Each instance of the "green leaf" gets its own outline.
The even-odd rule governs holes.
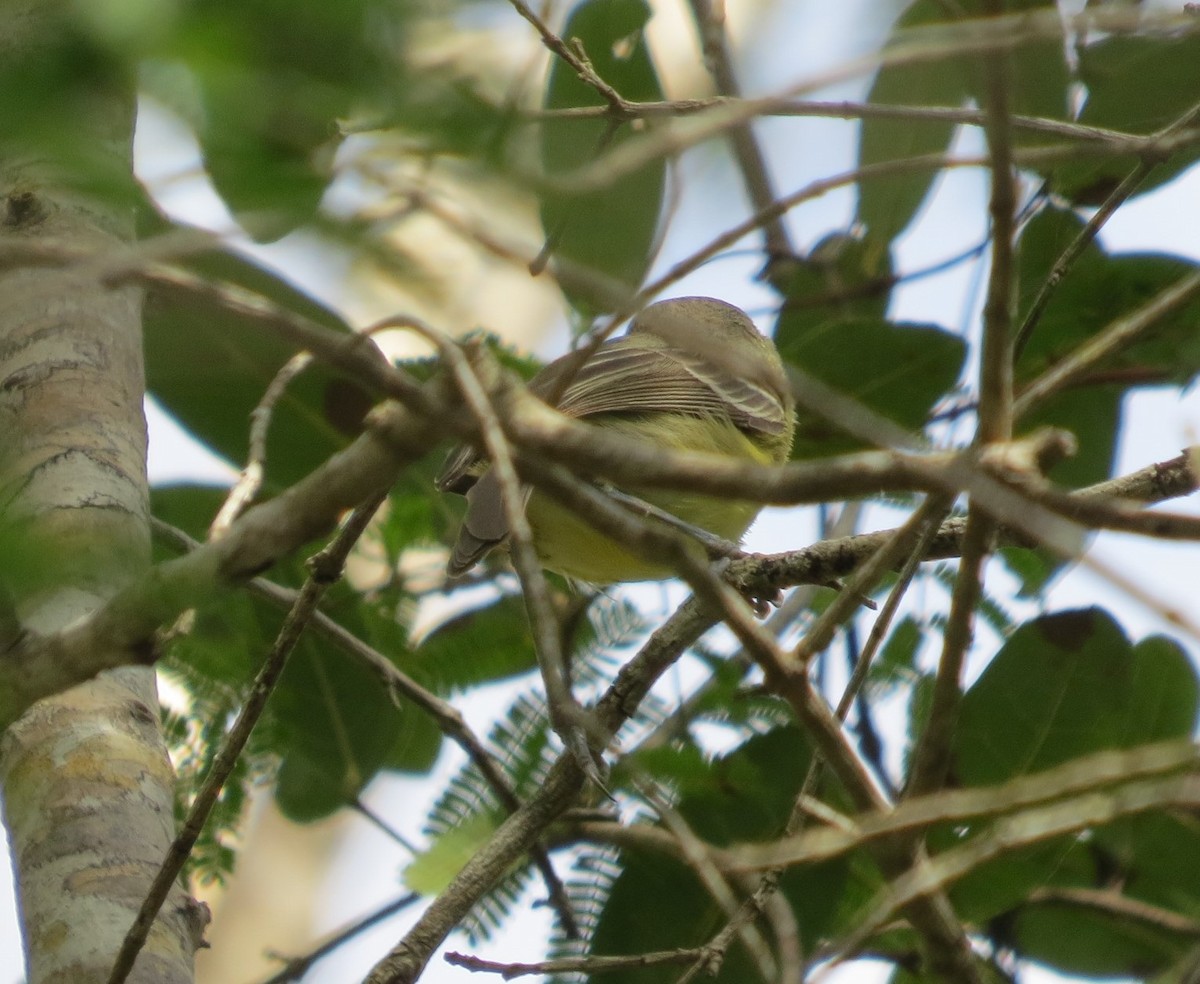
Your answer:
[[[907,428],[922,429],[932,405],[954,385],[962,370],[966,347],[960,338],[934,325],[896,324],[873,320],[831,321],[815,326],[784,308],[774,337],[784,359]],[[792,454],[794,458],[816,457],[857,449],[861,444],[841,434],[833,423],[801,409]]]
[[[1026,773],[1045,769],[1082,755],[1190,734],[1195,723],[1200,690],[1194,670],[1179,648],[1165,639],[1151,639],[1133,647],[1110,615],[1097,607],[1042,616],[1019,626],[964,697],[955,746],[957,780],[967,786],[995,784]]]
[[[183,484],[155,486],[151,489],[150,496],[151,513],[156,518],[187,533],[194,540],[202,542],[207,538],[210,525],[228,494],[228,489],[222,486]],[[163,557],[177,557],[180,551],[172,545]]]
[[[1011,114],[1054,120],[1067,120],[1070,115],[1069,88],[1071,81],[1062,37],[1052,37],[1041,40],[1028,41],[1004,54],[1008,79],[1006,87],[1008,110]],[[991,101],[981,60],[977,61],[967,73],[968,89],[976,105],[986,107]],[[1056,12],[1055,0],[1011,0],[1004,5],[1008,12]],[[1014,126],[1012,133],[1014,142],[1019,146],[1044,145],[1047,141],[1047,134]],[[983,5],[972,0],[966,6],[966,12],[975,17],[984,16]]]
[[[196,297],[152,290],[146,300],[144,318],[147,387],[160,404],[190,433],[222,457],[240,467],[248,458],[250,414],[295,349],[239,313]],[[268,490],[280,489],[300,479],[356,435],[372,399],[360,385],[317,360],[290,383],[271,416],[267,447],[266,474]],[[278,276],[237,254],[222,251],[189,258],[183,265],[210,283],[235,285],[266,297],[270,302],[326,328],[349,333],[349,326],[338,316]]]
[[[416,855],[404,870],[403,884],[412,891],[428,896],[434,896],[444,889],[473,855],[486,844],[498,826],[498,818],[487,814],[474,814],[455,827],[443,833],[424,851]]]
[[[117,205],[133,206],[141,194],[130,172],[130,143],[135,112],[133,79],[136,69],[119,44],[106,37],[91,4],[61,4],[6,10],[7,28],[5,55],[0,61],[0,126],[10,173],[6,185],[6,226],[31,226],[46,205],[38,200],[42,194],[60,189],[104,200],[103,215],[118,215]],[[39,209],[37,214],[22,211],[22,200]],[[34,181],[29,164],[34,163],[39,177]]]
[[[1013,918],[1011,931],[1020,954],[1051,966],[1060,973],[1090,977],[1143,979],[1168,965],[1183,955],[1188,947],[1187,939],[1146,922],[1097,909],[1082,908],[1065,903],[1044,903],[1022,908]]]
[[[1079,488],[1105,480],[1112,475],[1120,424],[1124,388],[1118,385],[1097,385],[1063,391],[1048,398],[1034,411],[1022,417],[1019,430],[1022,434],[1031,433],[1042,427],[1051,426],[1069,431],[1076,437],[1078,448],[1076,454],[1054,465],[1046,474],[1050,479],[1069,488]]]
[[[536,666],[533,643],[523,602],[518,596],[506,596],[489,605],[472,610],[441,625],[422,641],[415,653],[415,663],[424,679],[435,681],[440,693],[484,682],[492,682],[528,672]]]
[[[807,741],[797,729],[788,727],[754,737],[734,751],[705,765],[696,753],[663,748],[650,757],[659,766],[676,759],[669,773],[679,780],[678,810],[699,838],[714,843],[770,839],[781,832],[812,757]],[[623,850],[623,871],[614,881],[592,940],[592,954],[626,954],[700,945],[728,921],[689,866],[660,853]],[[850,867],[845,859],[787,870],[780,885],[808,939],[817,939],[827,933],[844,893]],[[749,981],[757,975],[740,947],[732,947],[715,981],[728,983]],[[656,984],[677,980],[679,967],[635,969],[613,977],[625,983]],[[654,919],[646,919],[646,898],[670,900],[670,904],[656,906]]]
[[[1106,254],[1093,243],[1087,248],[1052,295],[1016,367],[1018,382],[1026,382],[1072,355],[1084,343],[1119,318],[1134,312],[1198,269],[1190,259],[1164,254]],[[1094,367],[1076,386],[1086,386],[1091,379],[1099,383],[1123,383],[1128,387],[1169,383],[1186,384],[1200,372],[1200,342],[1194,329],[1200,317],[1200,300],[1194,299],[1141,333],[1135,342]],[[1020,241],[1019,279],[1023,314],[1060,253],[1083,224],[1071,213],[1045,210],[1029,224]]]
[[[1092,368],[1087,375],[1021,419],[1022,431],[1045,425],[1064,427],[1077,435],[1081,452],[1052,469],[1049,477],[1076,488],[1108,477],[1111,471],[1123,395],[1135,387],[1189,382],[1200,372],[1200,344],[1194,327],[1200,317],[1200,300],[1193,300],[1143,332],[1137,341]],[[1156,254],[1108,255],[1094,242],[1085,249],[1051,297],[1017,365],[1015,374],[1019,385],[1031,381],[1046,370],[1073,356],[1080,347],[1119,318],[1130,314],[1196,270],[1194,262],[1178,257]],[[1060,254],[1082,229],[1082,220],[1071,212],[1045,208],[1027,226],[1021,236],[1019,262],[1020,308],[1023,317]]]
[[[893,628],[883,645],[877,659],[871,668],[870,677],[873,688],[891,688],[916,675],[916,657],[924,638],[924,631],[920,623],[912,616],[905,616]]]
[[[182,61],[191,70],[201,94],[203,117],[199,135],[207,167],[219,192],[247,232],[260,241],[275,239],[312,218],[332,173],[333,153],[340,139],[337,122],[352,111],[380,103],[390,75],[401,74],[400,65],[384,55],[386,42],[399,46],[403,34],[402,7],[388,13],[370,0],[342,0],[335,4],[303,0],[264,0],[251,4],[216,0],[186,6],[177,32],[161,53],[162,57]]]
[[[868,96],[868,103],[879,105],[958,107],[968,93],[961,62],[949,58],[883,66],[879,71]],[[874,239],[889,243],[907,227],[922,204],[938,172],[935,168],[925,167],[908,173],[881,178],[867,178],[859,182],[859,197],[856,220],[866,226]],[[862,120],[858,158],[858,168],[930,154],[946,153],[956,125],[946,122],[883,118]],[[895,33],[944,22],[944,6],[935,0],[917,0],[909,6],[896,24]]]
[[[1085,47],[1080,54],[1079,73],[1089,92],[1079,118],[1080,123],[1144,135],[1169,125],[1195,104],[1200,87],[1200,36],[1190,34],[1181,36],[1120,36],[1104,38]],[[1080,204],[1099,204],[1137,164],[1136,156],[1107,155],[1058,165],[1047,171],[1054,192]],[[1193,147],[1176,152],[1170,160],[1154,169],[1137,189],[1140,195],[1177,176],[1200,157],[1200,149]]]
[[[781,310],[791,333],[805,335],[832,321],[881,320],[885,318],[894,283],[894,270],[887,241],[871,236],[858,237],[845,233],[833,233],[822,239],[806,257],[794,260],[793,271],[784,291],[785,297]]]
[[[296,647],[270,701],[271,712],[285,756],[277,782],[276,799],[286,816],[300,821],[320,818],[353,801],[394,750],[400,730],[400,715],[414,712],[411,707],[396,708],[372,671],[306,636]]]
[[[540,204],[543,225],[555,257],[634,290],[643,280],[652,258],[664,190],[666,162],[659,158],[600,191],[574,194],[565,191],[544,193]],[[651,11],[645,0],[585,0],[574,9],[561,35],[569,43],[578,38],[598,75],[629,101],[658,101],[664,96],[642,33]],[[561,177],[635,136],[629,124],[615,127],[609,119],[547,119],[542,123],[541,144],[542,165],[548,176]],[[547,109],[605,105],[603,98],[560,59],[554,59],[543,103]],[[559,275],[570,303],[589,315],[611,310],[613,299],[605,290],[597,291],[563,271]]]

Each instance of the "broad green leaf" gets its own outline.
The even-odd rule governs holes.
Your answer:
[[[1109,477],[1123,393],[1138,386],[1187,383],[1200,371],[1200,344],[1194,327],[1200,317],[1200,300],[1194,300],[1144,330],[1137,341],[1091,368],[1087,374],[1021,420],[1022,431],[1045,425],[1064,426],[1079,438],[1080,452],[1051,471],[1052,479],[1077,487]],[[1016,367],[1018,387],[1075,355],[1079,348],[1120,318],[1131,314],[1196,270],[1196,264],[1183,258],[1154,254],[1109,255],[1093,242],[1081,254],[1051,297]],[[1060,255],[1082,228],[1082,221],[1071,212],[1045,208],[1025,227],[1020,240],[1019,275],[1021,315],[1025,313]]]
[[[152,290],[147,297],[144,316],[147,387],[161,405],[192,435],[239,468],[248,457],[250,415],[272,381],[296,349],[236,312],[197,297]],[[361,386],[317,360],[290,383],[271,416],[267,447],[266,474],[269,491],[279,489],[300,479],[356,435],[373,399]],[[323,327],[349,333],[350,329],[342,319],[279,276],[236,254],[224,251],[192,257],[183,266],[213,284],[231,284],[263,296],[275,304]]]
[[[956,737],[956,781],[967,786],[993,784],[1104,749],[1131,747],[1192,733],[1200,700],[1200,684],[1185,654],[1172,642],[1155,636],[1132,647],[1114,621],[1104,611],[1095,608],[1040,616],[1017,629],[965,696]],[[1153,960],[1134,943],[1144,934],[1104,937],[1108,920],[1084,910],[1047,903],[1026,904],[1025,897],[1036,889],[1092,889],[1113,878],[1113,867],[1123,867],[1127,889],[1145,882],[1139,872],[1140,859],[1154,852],[1148,848],[1129,849],[1123,862],[1109,846],[1114,837],[1136,842],[1130,834],[1149,820],[1141,817],[1090,832],[1089,838],[1063,837],[1010,852],[971,871],[950,892],[957,912],[971,922],[992,922],[1000,934],[998,942],[1015,947],[1021,955],[1048,962],[1063,972],[1120,974],[1145,959],[1149,968],[1172,954],[1160,952],[1162,939],[1152,945]],[[930,837],[931,851],[961,844],[964,830],[941,829]],[[1077,937],[1092,934],[1107,941],[1088,958],[1081,957]],[[1076,940],[1058,945],[1049,927],[1074,926]],[[988,837],[985,823],[975,835]]]
[[[661,158],[600,191],[576,194],[565,191],[544,193],[541,202],[542,223],[554,256],[632,290],[641,283],[650,264],[662,205],[666,164]],[[645,0],[585,0],[574,9],[560,35],[569,43],[578,38],[598,75],[628,100],[659,101],[664,97],[642,33],[651,11]],[[542,166],[549,177],[562,177],[635,136],[629,125],[616,126],[603,119],[546,119],[541,130]],[[543,103],[547,109],[605,105],[603,98],[560,59],[554,59]],[[571,304],[588,315],[611,310],[614,298],[570,277],[567,270],[560,277]]]
[[[1023,321],[1058,260],[1084,228],[1084,221],[1073,211],[1046,206],[1042,208],[1022,228],[1017,244],[1018,321]],[[1068,279],[1078,278],[1091,281],[1099,278],[1106,265],[1107,255],[1094,238],[1072,264]],[[1043,313],[1023,352],[1036,351],[1050,344],[1044,336],[1047,330]],[[1018,374],[1027,379],[1036,374],[1041,358],[1027,358],[1024,353],[1016,366]]]
[[[905,64],[885,65],[879,71],[868,96],[868,103],[882,105],[959,107],[967,94],[962,62],[949,58]],[[873,238],[889,243],[907,227],[921,206],[938,172],[934,167],[924,167],[908,173],[879,178],[869,177],[860,182],[856,219],[866,226]],[[882,118],[862,120],[857,167],[863,167],[948,151],[955,124],[936,121]],[[945,21],[945,8],[935,0],[917,0],[906,9],[895,27],[897,34]]]
[[[1123,892],[1145,902],[1177,912],[1193,919],[1200,917],[1200,903],[1194,889],[1200,870],[1200,827],[1195,816],[1180,811],[1172,813],[1157,812],[1128,817],[1094,832],[1098,849],[1104,851],[1110,869],[1124,878]]]
[[[1166,127],[1195,105],[1200,87],[1200,36],[1192,34],[1175,37],[1121,36],[1104,38],[1085,47],[1080,54],[1079,73],[1089,93],[1079,117],[1080,123],[1144,135]],[[1048,171],[1053,191],[1079,204],[1099,204],[1137,164],[1137,157],[1111,155],[1103,157],[1086,157],[1077,162],[1058,165]],[[1200,153],[1194,146],[1177,152],[1169,161],[1153,170],[1138,188],[1139,194],[1161,185],[1195,162]]]
[[[1078,488],[1111,478],[1120,426],[1122,401],[1125,394],[1123,386],[1109,384],[1067,389],[1047,399],[1034,411],[1021,418],[1019,433],[1030,433],[1041,427],[1051,426],[1067,430],[1075,436],[1079,447],[1076,454],[1054,465],[1047,474],[1050,479],[1069,488]]]
[[[1030,772],[1046,769],[1080,755],[1190,734],[1196,720],[1198,687],[1195,671],[1173,644],[1153,639],[1133,647],[1110,615],[1100,608],[1091,608],[1044,615],[1018,627],[964,697],[955,743],[956,779],[967,786],[994,784]]]
[[[1163,254],[1105,254],[1093,244],[1076,262],[1051,297],[1017,367],[1018,381],[1024,383],[1071,356],[1081,345],[1121,317],[1132,314],[1198,269],[1190,259]],[[1200,300],[1194,299],[1142,331],[1135,342],[1098,364],[1076,385],[1085,385],[1090,381],[1127,385],[1186,384],[1200,371],[1200,342],[1194,329],[1200,317]],[[1023,308],[1027,308],[1054,260],[1052,244],[1062,243],[1079,221],[1072,215],[1050,212],[1036,218],[1022,238],[1020,279]],[[1026,259],[1024,245],[1028,239],[1030,257]]]
[[[952,885],[949,894],[958,917],[975,924],[999,923],[1002,935],[1005,920],[1021,910],[1030,893],[1040,889],[1088,888],[1095,884],[1099,876],[1094,855],[1074,837],[1065,836],[1005,852],[1001,857],[978,865]],[[932,854],[961,845],[964,832],[941,829],[933,833],[927,841]],[[988,837],[985,826],[977,836]]]
[[[286,753],[276,786],[276,798],[282,810],[294,820],[313,820],[351,803],[392,754],[400,732],[400,715],[414,712],[411,707],[397,708],[371,671],[307,637],[299,642],[270,700],[272,718]]]
[[[896,324],[876,320],[830,321],[819,326],[805,325],[785,308],[774,336],[785,362],[790,362],[901,425],[918,430],[922,428],[933,404],[950,390],[960,376],[966,349],[961,339],[934,325]],[[815,457],[856,449],[862,445],[840,433],[835,423],[800,409],[793,458]]]

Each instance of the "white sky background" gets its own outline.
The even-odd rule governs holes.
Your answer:
[[[766,7],[757,22],[738,26],[738,59],[747,95],[770,92],[877,47],[886,28],[878,0],[792,0]],[[678,173],[686,196],[665,242],[660,271],[742,218],[746,214],[740,181],[727,153],[707,147],[683,157]],[[179,124],[155,112],[140,121],[137,147],[141,172],[179,217],[227,232],[233,224],[209,186],[194,178],[198,163],[195,147]],[[355,821],[331,868],[322,930],[329,930],[396,897],[404,853],[362,821]],[[973,246],[983,237],[985,176],[959,170],[941,177],[930,209],[898,246],[897,269],[919,269]],[[793,118],[765,120],[756,126],[781,194],[854,165],[854,123]],[[1200,259],[1194,212],[1179,203],[1200,201],[1200,168],[1193,168],[1182,180],[1127,204],[1107,226],[1102,239],[1109,249],[1167,251]],[[1120,474],[1175,455],[1200,432],[1200,399],[1194,391],[1181,397],[1164,389],[1132,399],[1116,471]],[[1195,547],[1163,545],[1143,538],[1105,534],[1096,539],[1091,551],[1166,603],[1186,611],[1194,610]],[[939,276],[917,280],[898,290],[892,314],[936,323],[958,332],[975,321],[985,269],[967,264]],[[749,280],[762,262],[751,237],[743,254],[718,259],[670,291],[722,296],[749,309],[763,328],[770,327],[772,294]],[[150,475],[154,482],[228,479],[229,470],[150,408]],[[387,778],[374,783],[367,801],[418,843],[424,809],[461,760],[453,749],[442,756],[434,781]],[[1119,611],[1121,624],[1133,639],[1167,628],[1157,615],[1121,597],[1094,574],[1077,569],[1052,590],[1050,609],[1103,603]],[[345,301],[327,251],[317,257],[305,237],[293,237],[264,253],[291,278],[336,304]],[[311,982],[357,981],[414,917],[406,913],[319,964],[304,980]],[[796,245],[804,251],[830,232],[845,229],[854,211],[853,192],[843,189],[793,211],[788,223]],[[766,512],[747,540],[750,549],[773,550],[799,547],[815,538],[814,509]],[[513,921],[500,940],[477,948],[480,955],[507,960],[538,960],[549,917],[540,910]],[[0,864],[0,984],[16,984],[22,974],[8,866]],[[493,688],[456,702],[479,733],[506,704],[507,694]],[[655,44],[691,33],[677,14],[664,9],[653,24]],[[421,980],[427,984],[461,984],[472,976],[434,960]],[[868,83],[859,80],[816,95],[816,99],[862,98]],[[839,979],[864,984],[886,977],[858,965]],[[498,5],[496,21],[519,30],[514,13]],[[1034,971],[1024,978],[1034,984],[1058,978]],[[640,592],[655,603],[662,597],[654,587]],[[1196,505],[1186,501],[1171,507],[1197,512]],[[451,949],[466,949],[465,940],[452,939]]]

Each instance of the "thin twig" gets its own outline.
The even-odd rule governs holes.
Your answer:
[[[309,560],[310,572],[246,698],[188,812],[187,816],[170,848],[115,959],[107,984],[122,984],[132,969],[161,907],[190,854],[227,780],[242,752],[286,664],[288,658],[304,631],[320,599],[330,586],[340,578],[346,558],[386,497],[386,493],[378,493],[354,510],[333,541]]]
[[[929,714],[914,754],[906,795],[920,795],[941,788],[949,769],[952,736],[957,725],[961,696],[961,678],[967,652],[971,644],[974,613],[981,594],[982,567],[990,550],[993,526],[990,520],[978,511],[972,511],[968,516],[962,544],[962,553],[951,599],[951,605],[943,640],[943,647],[931,697]]]
[[[880,891],[863,916],[853,919],[854,931],[821,957],[835,961],[853,953],[885,924],[899,908],[936,890],[945,891],[958,880],[987,862],[1013,850],[1092,827],[1104,826],[1121,818],[1171,806],[1194,810],[1200,801],[1200,790],[1193,775],[1176,775],[1124,783],[1108,795],[1086,794],[1080,797],[1066,799],[1010,817],[1000,817],[987,831],[959,846],[950,848],[893,880]]]
[[[509,0],[510,5],[528,22],[535,28],[546,48],[566,63],[583,83],[593,88],[607,104],[606,114],[616,119],[626,118],[625,107],[627,103],[621,95],[598,75],[590,62],[549,28],[540,17],[521,0]]]
[[[724,26],[723,9],[719,14],[711,0],[688,0],[700,39],[705,63],[720,95],[739,99],[741,92]],[[729,135],[748,195],[755,210],[766,208],[777,199],[764,155],[756,139],[750,122],[730,128]],[[792,258],[795,251],[782,218],[778,217],[764,224],[763,229],[767,258],[766,269],[769,275],[777,262]]]
[[[533,545],[533,534],[525,510],[525,495],[518,477],[511,448],[491,400],[472,365],[454,342],[428,327],[412,321],[409,325],[437,344],[442,357],[448,364],[465,403],[478,423],[482,442],[497,478],[507,527],[509,552],[522,587],[522,594],[533,633],[535,652],[546,690],[547,703],[554,729],[597,786],[605,788],[590,747],[590,726],[585,713],[572,694],[566,671],[561,635],[542,566]]]
[[[312,614],[311,629],[375,674],[386,691],[396,700],[402,697],[430,716],[442,734],[458,745],[486,782],[503,808],[511,814],[521,806],[512,786],[482,741],[455,707],[405,674],[388,658],[318,610]],[[579,928],[564,886],[544,849],[536,845],[529,852],[545,883],[549,899],[567,936],[573,939],[579,937]],[[259,577],[250,581],[246,586],[250,593],[285,611],[295,604],[299,592]],[[152,517],[152,524],[155,534],[166,538],[187,553],[202,546],[181,530]]]
[[[409,893],[382,906],[378,909],[332,934],[325,940],[303,956],[287,959],[285,967],[276,974],[265,980],[261,984],[289,984],[302,978],[316,962],[352,939],[419,901],[421,897],[416,893]]]
[[[1014,289],[1016,195],[1009,99],[1010,68],[1006,52],[998,50],[986,55],[983,66],[987,120],[985,127],[991,161],[991,191],[989,205],[992,229],[992,260],[983,317],[983,333],[979,373],[979,421],[974,444],[981,446],[1010,440],[1013,424],[1013,348],[1011,339]],[[929,712],[911,767],[907,794],[929,793],[941,787],[948,771],[951,739],[957,723],[962,691],[962,673],[973,636],[976,608],[981,597],[984,565],[991,549],[995,524],[972,497]],[[1003,13],[999,0],[989,0],[985,8],[992,19]]]
[[[693,871],[712,899],[731,921],[740,907],[732,888],[714,862],[706,845],[691,829],[684,818],[655,790],[650,782],[642,781],[639,790],[657,813],[664,827],[678,842],[683,860]],[[738,926],[738,937],[765,984],[769,984],[777,978],[775,962],[769,946],[755,927],[747,922]]]
[[[852,120],[873,119],[897,119],[910,122],[949,123],[983,127],[987,119],[985,111],[951,106],[864,103],[853,101],[830,101],[798,100],[790,97],[768,96],[749,99],[726,96],[657,101],[625,101],[622,111],[632,118],[681,117],[724,106],[742,106],[753,101],[756,110],[755,117],[810,117]],[[1055,119],[1014,114],[1010,119],[1014,128],[1074,140],[1108,143],[1142,135],[1126,131]],[[580,106],[551,109],[527,110],[524,116],[535,122],[547,119],[597,119],[610,115],[611,110],[604,106]]]
[[[547,825],[573,804],[585,777],[573,755],[566,753],[559,756],[536,793],[496,830],[486,845],[467,862],[444,892],[430,906],[416,924],[368,976],[366,984],[411,984],[419,977],[430,956],[476,902],[542,834]],[[715,621],[698,602],[686,602],[646,642],[636,656],[624,665],[594,710],[595,719],[610,737],[636,710],[652,685]]]
[[[264,479],[268,432],[275,407],[292,381],[312,363],[313,357],[308,351],[302,351],[289,358],[276,374],[250,415],[249,446],[247,462],[211,524],[209,532],[210,539],[220,536],[258,495]]]
[[[499,974],[505,981],[525,976],[577,973],[592,975],[688,962],[693,959],[698,951],[690,949],[677,950],[620,956],[594,956],[553,959],[535,963],[502,963],[452,951],[445,955],[446,963],[472,971]]]

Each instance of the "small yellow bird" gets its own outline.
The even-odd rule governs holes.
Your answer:
[[[666,449],[711,453],[762,464],[784,462],[790,451],[795,427],[794,402],[777,350],[740,308],[706,296],[664,300],[646,308],[633,322],[627,336],[604,343],[579,369],[569,355],[548,365],[529,383],[531,393],[548,400],[562,390],[555,407],[562,413]],[[527,496],[526,509],[535,548],[544,567],[573,579],[600,585],[618,582],[662,579],[673,575],[669,568],[633,554],[542,493],[532,489]],[[503,544],[508,535],[498,484],[485,459],[472,447],[453,450],[436,482],[437,489],[467,495],[468,508],[447,567],[451,576],[464,573],[491,550]],[[739,541],[761,508],[752,501],[718,499],[691,492],[629,487],[621,489],[689,524],[731,541]],[[576,370],[563,390],[563,377]]]

